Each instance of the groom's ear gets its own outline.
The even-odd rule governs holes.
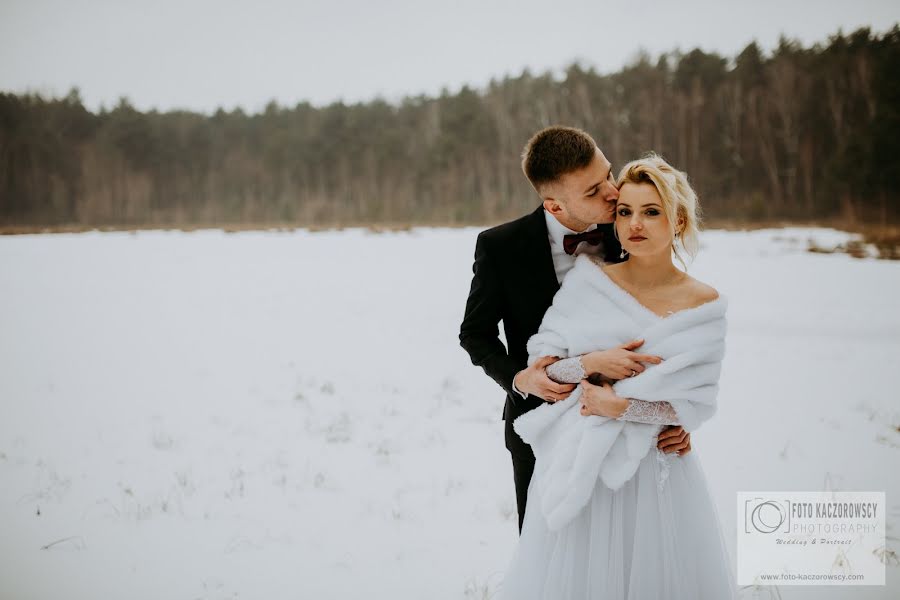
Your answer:
[[[551,197],[544,197],[543,205],[546,210],[550,213],[555,216],[560,214],[562,210],[560,203],[555,199]]]

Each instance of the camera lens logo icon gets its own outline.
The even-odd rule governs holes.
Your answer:
[[[750,517],[750,522],[757,531],[761,533],[772,533],[778,530],[785,521],[787,516],[784,507],[773,501],[763,501],[755,505],[752,510]]]

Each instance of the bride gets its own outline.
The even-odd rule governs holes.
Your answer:
[[[696,196],[684,175],[654,154],[627,164],[619,175],[615,230],[628,261],[605,265],[592,255],[579,255],[535,334],[528,342],[529,366],[545,355],[563,358],[545,369],[556,382],[581,383],[566,399],[540,406],[516,419],[514,429],[533,448],[536,460],[520,539],[498,595],[502,599],[723,600],[735,597],[734,578],[719,521],[696,451],[671,460],[656,448],[656,436],[665,425],[678,424],[691,433],[715,413],[719,374],[724,350],[726,298],[674,266],[673,253],[683,263],[678,247],[693,257],[697,250],[698,208]],[[642,352],[654,357],[641,372],[617,372],[600,361],[600,350],[643,339]]]

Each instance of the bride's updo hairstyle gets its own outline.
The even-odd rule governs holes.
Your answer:
[[[624,165],[617,178],[617,186],[620,190],[624,184],[632,184],[649,183],[655,187],[662,201],[663,209],[669,221],[674,239],[672,247],[678,259],[686,269],[685,261],[679,250],[679,246],[692,259],[696,256],[699,246],[700,208],[696,193],[689,184],[687,174],[673,167],[657,154],[651,152],[641,158]],[[679,219],[684,222],[679,230],[678,223]]]

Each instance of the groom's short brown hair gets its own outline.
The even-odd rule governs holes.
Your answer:
[[[587,167],[595,156],[597,145],[591,136],[580,129],[564,126],[550,126],[535,133],[525,146],[522,156],[522,169],[536,191],[540,192],[540,186],[556,181],[564,174]]]

